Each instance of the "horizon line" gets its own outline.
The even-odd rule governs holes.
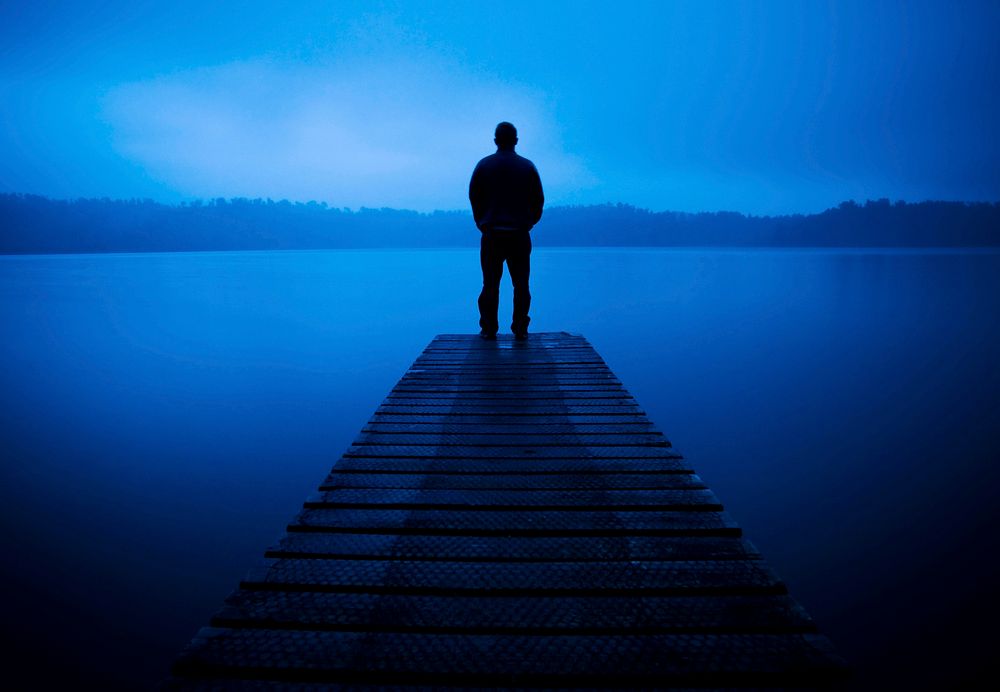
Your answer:
[[[3,191],[0,196],[19,197],[37,197],[51,201],[64,202],[94,201],[151,203],[170,208],[185,208],[223,201],[229,204],[235,201],[244,201],[307,206],[313,205],[328,209],[357,214],[366,211],[394,211],[426,216],[438,214],[472,214],[470,209],[435,209],[428,211],[388,206],[376,207],[361,206],[357,207],[339,206],[320,200],[290,200],[286,198],[276,199],[269,197],[199,197],[173,202],[167,202],[148,197],[53,197],[39,193]],[[967,206],[1000,206],[1000,198],[994,201],[981,200],[929,199],[911,201],[882,197],[877,199],[868,198],[863,201],[850,198],[818,211],[774,214],[754,214],[731,209],[704,210],[691,212],[667,209],[656,210],[626,202],[609,202],[578,204],[555,204],[545,209],[568,209],[622,207],[650,214],[667,214],[695,216],[705,214],[736,214],[748,218],[772,218],[819,215],[852,204],[860,208],[873,204],[881,205],[886,202],[891,206],[914,206],[922,204],[955,204]]]

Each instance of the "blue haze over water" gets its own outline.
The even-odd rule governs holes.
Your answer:
[[[0,256],[0,411],[0,446],[4,451],[0,497],[8,569],[3,571],[8,651],[37,682],[73,679],[126,688],[156,684],[174,656],[281,531],[420,350],[436,333],[475,331],[478,258],[472,250],[384,251],[350,251]],[[534,330],[584,333],[718,496],[856,670],[858,686],[949,686],[989,669],[995,637],[996,538],[1000,393],[1000,254],[989,251],[656,250],[632,249],[537,250],[533,257]],[[505,285],[501,310],[509,310],[509,287]]]

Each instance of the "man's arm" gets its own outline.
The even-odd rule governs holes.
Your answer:
[[[481,169],[481,165],[477,164],[470,179],[469,192],[469,199],[471,204],[474,220],[477,226],[482,231],[481,223],[485,214],[486,201],[484,197],[484,193],[483,174]]]
[[[536,168],[532,165],[531,203],[530,207],[532,214],[532,226],[538,223],[543,213],[544,201],[544,195],[540,177]]]

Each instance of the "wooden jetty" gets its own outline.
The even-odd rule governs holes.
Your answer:
[[[538,688],[816,687],[842,680],[845,666],[711,492],[655,426],[585,338],[565,333],[539,333],[522,342],[503,337],[491,342],[468,335],[436,336],[391,392],[260,567],[253,569],[177,660],[169,686],[181,689],[300,689],[390,687]]]

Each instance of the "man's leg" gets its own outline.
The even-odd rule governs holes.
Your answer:
[[[507,254],[507,263],[513,286],[513,316],[511,328],[515,334],[526,333],[530,319],[528,314],[531,298],[529,290],[530,256],[532,246],[529,232],[523,232],[511,237]]]
[[[499,287],[503,271],[503,254],[498,251],[496,239],[488,232],[484,232],[481,238],[481,248],[480,255],[483,278],[483,286],[478,302],[480,317],[479,326],[487,333],[494,334],[499,330],[498,319]]]

